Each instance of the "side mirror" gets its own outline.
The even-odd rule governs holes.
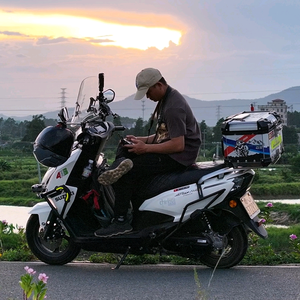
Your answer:
[[[58,115],[60,119],[63,123],[65,123],[69,120],[69,116],[68,109],[65,107],[64,107],[59,111]]]
[[[106,103],[109,103],[113,101],[115,97],[115,92],[111,89],[109,89],[103,92],[103,94],[104,98]]]

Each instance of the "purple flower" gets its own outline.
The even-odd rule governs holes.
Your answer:
[[[46,284],[49,277],[45,275],[47,274],[43,273],[40,273],[38,277],[39,280]]]
[[[33,270],[33,269],[28,267],[27,265],[26,267],[24,267],[25,270],[28,274],[33,275],[37,272]]]
[[[291,240],[296,240],[297,238],[298,237],[294,234],[292,234],[289,236]]]
[[[273,207],[273,203],[269,202],[270,203],[267,203],[266,207]]]
[[[266,221],[263,217],[260,221],[261,223],[265,223]]]
[[[4,225],[8,225],[8,222],[5,220],[4,220],[0,222],[4,223],[2,224]]]

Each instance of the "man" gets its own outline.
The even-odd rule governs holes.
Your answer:
[[[129,220],[126,216],[134,191],[139,184],[140,180],[153,177],[159,174],[185,169],[196,161],[201,143],[201,136],[198,124],[188,104],[184,98],[179,92],[168,85],[159,70],[151,68],[146,68],[136,75],[136,84],[137,90],[134,100],[140,100],[145,96],[158,104],[151,119],[157,118],[157,124],[156,133],[150,136],[138,137],[131,135],[126,137],[130,144],[124,145],[123,151],[116,156],[116,160],[109,168],[109,169],[99,176],[98,181],[102,184],[107,185],[112,184],[115,192],[115,207],[114,209],[115,217],[113,221],[108,227],[98,229],[94,234],[99,237],[108,237],[126,233],[132,231],[132,227]]]

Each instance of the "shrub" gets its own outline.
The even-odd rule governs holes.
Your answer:
[[[7,171],[11,169],[11,167],[6,161],[2,160],[0,160],[0,170],[5,171]]]
[[[299,174],[300,172],[300,155],[298,154],[297,156],[290,159],[292,173],[293,172],[297,174]]]

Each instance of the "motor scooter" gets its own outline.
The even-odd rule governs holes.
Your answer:
[[[116,267],[120,267],[128,253],[139,255],[147,254],[176,255],[197,260],[209,267],[228,268],[235,266],[243,259],[248,247],[248,235],[251,231],[263,238],[267,238],[267,232],[259,217],[260,211],[249,190],[255,174],[251,168],[234,168],[222,162],[200,162],[184,170],[156,176],[138,186],[128,214],[132,219],[133,231],[123,235],[101,238],[94,236],[95,230],[108,225],[113,218],[114,194],[112,186],[103,186],[97,180],[98,176],[107,169],[109,165],[104,154],[106,142],[114,134],[126,130],[123,125],[115,125],[111,120],[118,115],[112,112],[108,104],[114,100],[115,92],[110,89],[104,91],[104,74],[100,73],[97,77],[88,77],[82,81],[71,119],[66,107],[59,112],[60,121],[58,125],[45,128],[38,136],[34,144],[34,154],[38,162],[48,167],[41,183],[32,186],[32,190],[42,200],[29,211],[30,216],[26,226],[26,235],[29,247],[36,257],[47,264],[58,265],[69,263],[77,257],[81,249],[91,251],[124,254]]]

